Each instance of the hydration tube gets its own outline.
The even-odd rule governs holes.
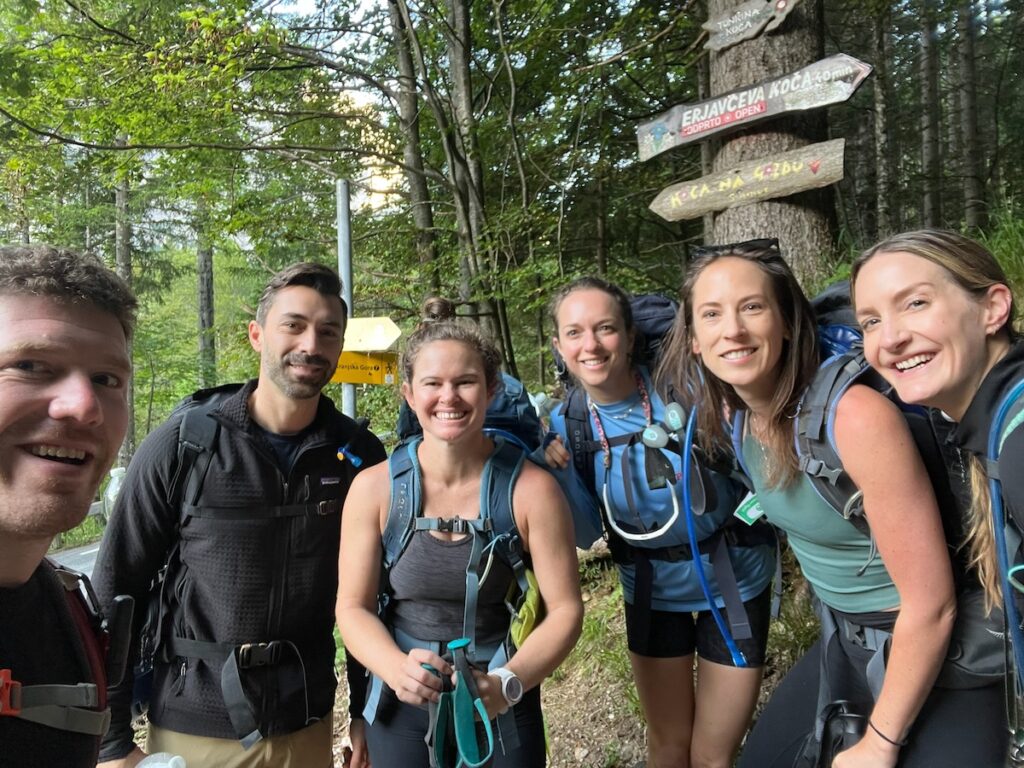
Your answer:
[[[667,522],[662,526],[654,530],[643,533],[632,533],[622,530],[615,522],[615,509],[611,504],[608,490],[609,484],[607,476],[602,489],[603,502],[607,513],[607,522],[614,532],[622,538],[628,541],[647,541],[658,538],[668,532],[680,516],[680,507],[677,495],[674,489],[670,487],[673,509],[673,513]]]
[[[1016,668],[1014,676],[1018,693],[1024,688],[1024,634],[1022,634],[1020,615],[1014,600],[1004,526],[1005,522],[1000,481],[996,478],[989,478],[994,535],[1003,589],[1003,600],[1007,623],[1011,638],[1011,645]],[[1004,399],[1000,406],[989,434],[988,449],[988,458],[994,462],[999,458],[1003,425],[1010,407],[1024,391],[1024,381],[1020,381]]]
[[[688,536],[697,575],[702,589],[708,601],[711,614],[724,640],[736,667],[747,668],[748,664],[743,654],[736,644],[727,624],[718,609],[704,570],[703,562],[700,557],[699,546],[696,535],[690,488],[690,474],[694,433],[697,420],[697,407],[693,406],[687,424],[682,450],[682,468],[683,500],[686,513]]]

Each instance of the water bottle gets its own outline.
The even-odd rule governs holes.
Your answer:
[[[160,752],[148,756],[137,764],[138,768],[187,768],[186,762],[183,757],[165,752]]]
[[[115,467],[110,470],[110,478],[103,495],[103,510],[104,522],[108,521],[111,517],[117,497],[121,487],[126,471],[124,467]]]

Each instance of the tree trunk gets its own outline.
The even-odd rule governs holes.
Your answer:
[[[921,97],[922,207],[922,220],[925,227],[940,227],[942,222],[941,201],[940,131],[941,115],[939,99],[939,50],[937,24],[934,6],[926,0],[921,15],[922,24],[920,57]]]
[[[969,230],[978,230],[986,227],[987,217],[984,180],[982,176],[982,163],[983,149],[978,128],[978,106],[975,55],[975,26],[974,3],[969,0],[960,4],[958,16],[958,28],[960,60],[960,93],[963,146],[962,160],[965,213],[965,224]]]
[[[889,110],[890,78],[888,65],[890,49],[889,38],[889,29],[891,14],[888,7],[880,8],[874,19],[874,118],[876,214],[876,226],[875,239],[887,237],[894,232],[894,219],[892,207],[893,195],[890,175],[892,159],[890,144]]]
[[[735,242],[758,237],[777,237],[788,260],[799,278],[806,280],[820,274],[832,255],[836,224],[833,191],[829,188],[800,193],[784,198],[735,207],[721,212],[715,217],[714,238],[715,243]],[[775,32],[762,35],[711,55],[710,79],[712,96],[783,75],[808,65],[823,57],[822,0],[804,0]],[[741,162],[774,155],[826,139],[827,125],[824,109],[783,117],[726,138],[714,159],[714,172],[721,172]],[[709,0],[709,18],[725,16],[737,4],[728,0]]]
[[[129,182],[126,172],[115,183],[115,249],[116,271],[131,287],[133,281],[132,274],[131,227],[129,216]],[[132,386],[127,388],[129,419],[125,438],[118,457],[118,465],[127,467],[134,453],[135,447],[135,414],[134,379]],[[118,138],[116,144],[123,146],[127,141],[123,138]],[[130,348],[128,353],[133,354]]]
[[[197,225],[198,244],[196,254],[199,353],[199,372],[200,386],[204,388],[215,386],[217,382],[216,365],[216,345],[214,325],[214,281],[213,246],[210,236],[205,203],[200,202]]]
[[[440,292],[440,278],[437,268],[437,256],[432,203],[426,179],[420,136],[418,92],[416,86],[416,76],[408,30],[395,0],[389,0],[388,4],[394,47],[398,69],[398,112],[399,122],[404,138],[403,151],[404,171],[410,194],[411,213],[415,230],[415,246],[419,262],[427,272],[430,293],[436,294]]]

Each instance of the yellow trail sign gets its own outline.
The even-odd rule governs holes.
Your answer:
[[[362,352],[344,351],[340,356],[337,368],[331,379],[333,383],[367,384],[376,384],[395,385],[398,380],[397,370],[398,354],[387,352],[374,352],[366,353]]]
[[[378,317],[352,317],[347,319],[343,348],[347,352],[369,352],[382,351],[391,347],[401,335],[401,330],[388,316]]]

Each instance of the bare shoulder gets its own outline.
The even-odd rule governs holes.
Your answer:
[[[387,490],[389,486],[389,462],[383,461],[358,472],[353,479],[350,489],[350,493],[354,492],[379,495]]]
[[[523,493],[534,494],[549,494],[553,493],[561,495],[561,491],[557,482],[550,472],[538,466],[527,459],[524,463],[516,485],[515,491],[516,497]]]
[[[852,436],[874,435],[874,439],[882,438],[879,428],[894,429],[906,431],[905,421],[896,405],[881,393],[865,385],[855,384],[844,393],[837,404],[835,423],[837,439],[842,432]]]

